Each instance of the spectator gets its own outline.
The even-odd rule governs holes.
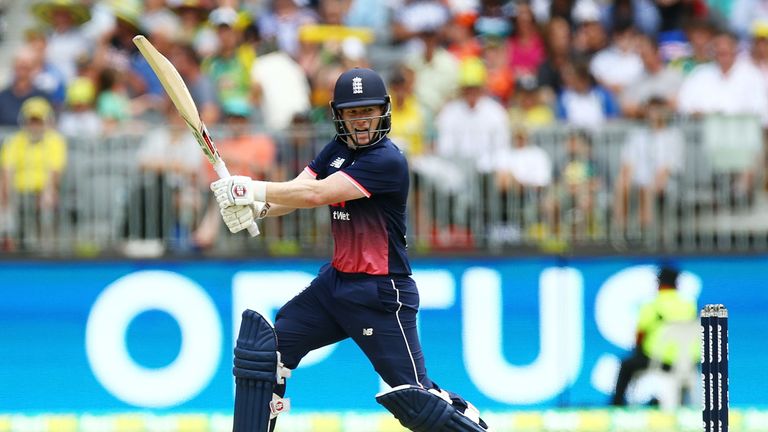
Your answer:
[[[101,118],[103,123],[105,133],[110,134],[117,132],[123,124],[133,119],[133,112],[125,78],[125,72],[121,72],[116,69],[108,68],[100,72],[97,84],[96,111]]]
[[[250,70],[251,65],[238,55],[238,48],[240,44],[242,35],[234,26],[239,16],[236,10],[226,7],[220,7],[211,12],[210,18],[211,24],[215,26],[218,39],[218,49],[213,56],[204,59],[202,69],[205,74],[210,76],[216,87],[218,100],[222,106],[229,103],[247,103],[252,104],[252,90]]]
[[[66,103],[59,118],[59,130],[65,137],[69,138],[98,137],[103,133],[103,123],[101,118],[96,111],[94,107],[96,89],[94,84],[89,78],[83,77],[78,77],[73,80],[67,88]]]
[[[730,26],[742,39],[746,39],[757,24],[763,21],[768,21],[768,2],[764,0],[733,0],[732,9],[730,20]]]
[[[36,87],[34,83],[34,79],[35,61],[36,55],[30,46],[23,46],[14,54],[12,79],[11,83],[4,89],[0,93],[0,126],[18,126],[19,122],[21,106],[27,100],[33,97],[47,97],[45,92]]]
[[[565,66],[562,71],[564,87],[557,100],[557,117],[577,127],[590,128],[598,127],[606,121],[619,115],[619,109],[613,95],[608,91],[595,83],[586,64],[581,63],[571,64]]]
[[[516,90],[515,97],[509,111],[511,124],[514,126],[519,126],[530,130],[551,125],[555,122],[555,115],[552,109],[548,104],[544,102],[542,91],[535,77],[531,76],[525,76],[518,79],[516,86]]]
[[[573,50],[581,58],[578,60],[589,60],[598,52],[608,46],[609,38],[604,27],[601,22],[601,13],[596,3],[592,0],[579,0],[573,11],[573,26],[574,30],[573,41]]]
[[[138,116],[151,109],[157,109],[162,98],[163,91],[159,81],[133,42],[133,37],[143,32],[139,27],[139,21],[141,14],[141,4],[134,1],[126,1],[110,3],[110,10],[114,18],[114,25],[104,35],[93,61],[97,63],[100,73],[107,69],[113,70],[119,80],[116,86],[120,88],[119,92],[125,95],[127,99],[134,101],[132,114]]]
[[[555,162],[553,185],[542,204],[548,225],[553,232],[561,235],[567,232],[580,237],[587,235],[595,230],[599,221],[599,214],[600,196],[603,186],[602,180],[604,173],[592,154],[590,137],[586,131],[576,129],[571,132],[566,139],[565,151]]]
[[[258,26],[262,38],[265,43],[275,46],[281,51],[286,52],[295,59],[297,55],[299,46],[298,32],[299,28],[305,25],[314,24],[318,23],[318,18],[315,12],[311,9],[307,7],[301,6],[294,0],[273,0],[271,11],[259,16],[258,22]]]
[[[488,78],[486,86],[489,94],[499,101],[502,105],[507,106],[515,91],[515,74],[510,68],[508,57],[509,51],[507,47],[500,38],[488,36],[484,38],[482,56],[487,69]]]
[[[494,158],[495,152],[508,148],[510,142],[508,117],[506,111],[502,105],[486,94],[487,70],[479,58],[465,59],[461,65],[459,80],[461,91],[461,97],[446,104],[440,112],[436,120],[437,139],[435,153],[447,159],[453,159],[459,163],[463,160],[471,162],[472,168],[483,174],[490,174],[495,167]]]
[[[202,73],[201,66],[201,60],[198,54],[192,46],[188,44],[175,44],[170,53],[170,58],[187,86],[199,112],[202,121],[206,124],[214,125],[219,122],[221,115],[216,89],[211,79],[206,75]]]
[[[441,46],[440,31],[444,23],[438,25],[421,27],[418,33],[423,48],[406,56],[406,65],[415,73],[414,91],[430,122],[446,102],[455,96],[458,87],[459,63],[446,49]]]
[[[447,196],[455,206],[456,219],[438,221],[439,224],[454,224],[466,222],[460,218],[479,197],[466,195],[466,185],[477,175],[481,176],[485,184],[489,184],[493,179],[497,154],[508,149],[510,144],[508,116],[504,107],[498,102],[486,94],[487,72],[481,60],[476,57],[462,61],[459,76],[459,81],[461,97],[448,102],[440,111],[435,122],[437,136],[433,153],[419,158],[413,161],[414,172],[423,179],[426,185],[434,187],[443,197]]]
[[[387,2],[376,0],[350,0],[348,4],[343,20],[344,25],[351,27],[362,27],[371,29],[374,33],[376,40],[385,43],[390,40],[389,25],[389,18],[391,14],[391,5]]]
[[[745,198],[748,204],[753,203],[756,178],[759,172],[764,169],[763,162],[756,164],[763,152],[763,132],[768,126],[768,89],[764,77],[748,58],[737,59],[738,39],[732,33],[722,32],[713,39],[714,62],[697,67],[684,81],[680,90],[678,110],[684,114],[705,117],[711,128],[705,136],[705,148],[716,175],[726,177],[732,205]],[[723,132],[731,120],[739,122],[737,136]]]
[[[51,28],[45,55],[47,60],[64,74],[67,81],[75,76],[76,62],[78,58],[89,53],[93,49],[95,41],[89,40],[81,26],[91,18],[90,8],[86,3],[74,0],[47,0],[34,4],[31,8],[32,14],[41,22]]]
[[[638,37],[638,51],[644,66],[644,73],[637,81],[630,83],[620,97],[621,108],[625,117],[638,117],[642,114],[641,110],[652,97],[657,97],[663,99],[666,105],[673,109],[677,106],[677,97],[683,78],[682,72],[678,69],[670,66],[665,66],[661,57],[658,45],[655,40],[648,36],[642,35]]]
[[[735,35],[723,31],[712,40],[715,62],[699,66],[684,80],[679,93],[679,112],[686,114],[708,114],[712,113],[731,114],[753,114],[759,117],[764,127],[768,125],[768,94],[765,81],[760,73],[748,59],[737,59],[738,40]]]
[[[547,49],[547,54],[544,61],[539,67],[537,71],[537,81],[543,89],[545,100],[549,102],[554,101],[556,95],[562,91],[562,81],[561,70],[571,59],[572,54],[571,35],[571,28],[569,23],[563,18],[553,18],[547,25],[545,29],[545,42]]]
[[[598,52],[590,62],[590,71],[600,85],[608,89],[616,96],[620,96],[626,86],[636,82],[641,76],[643,72],[643,62],[637,51],[637,35],[635,30],[630,26],[616,28],[612,36],[612,42],[610,46]]]
[[[310,87],[307,78],[299,64],[285,52],[275,51],[261,56],[254,64],[250,72],[251,81],[261,107],[265,124],[268,129],[276,131],[285,130],[290,124],[295,115],[306,112],[310,107]]]
[[[456,14],[449,22],[446,27],[447,49],[460,61],[468,57],[477,57],[481,55],[482,51],[482,45],[476,36],[473,27],[477,18],[476,13],[466,13]]]
[[[615,406],[625,406],[627,401],[625,395],[630,382],[635,375],[649,367],[652,353],[657,352],[663,347],[663,366],[669,369],[679,355],[691,355],[692,360],[699,357],[682,351],[682,347],[658,346],[663,343],[660,338],[665,325],[669,323],[690,321],[696,319],[697,312],[696,303],[682,296],[677,289],[680,270],[670,266],[662,266],[658,273],[658,293],[653,300],[643,305],[639,311],[636,334],[636,344],[632,353],[622,361],[611,403]],[[699,346],[695,346],[697,355]]]
[[[341,42],[340,53],[340,62],[342,67],[347,70],[354,68],[369,68],[370,64],[365,43],[360,38],[353,36],[348,36]]]
[[[415,159],[426,153],[425,142],[429,128],[425,121],[424,116],[413,91],[413,72],[404,66],[398,66],[390,77],[388,86],[391,97],[391,106],[392,128],[389,134],[392,140],[396,142],[409,158]]]
[[[768,20],[757,22],[751,30],[751,35],[752,39],[749,54],[751,60],[753,64],[760,72],[766,82],[768,82]]]
[[[222,109],[224,116],[224,125],[227,129],[228,135],[217,140],[217,146],[222,158],[226,161],[230,172],[234,175],[244,175],[256,179],[273,178],[273,172],[276,168],[277,154],[277,148],[273,139],[265,134],[254,134],[250,129],[249,119],[252,115],[252,105],[243,98],[238,99],[228,99],[223,102]],[[193,234],[193,242],[198,248],[206,249],[214,246],[221,227],[219,209],[215,200],[211,200],[200,224]],[[208,163],[207,174],[208,178],[203,181],[209,183],[219,178]],[[275,177],[282,174],[275,171]]]
[[[34,86],[39,89],[45,92],[49,100],[55,108],[59,108],[63,105],[65,97],[67,78],[58,68],[47,60],[45,56],[47,41],[45,33],[38,29],[30,29],[25,32],[26,43],[30,51],[34,53],[34,65],[32,74],[34,75]]]
[[[180,27],[181,25],[179,17],[168,6],[168,0],[144,0],[144,10],[140,19],[140,27],[147,29],[157,29],[163,26],[168,26],[179,31],[180,36]]]
[[[536,217],[530,213],[538,211],[537,207],[547,187],[551,184],[553,171],[551,158],[542,148],[530,142],[528,129],[522,127],[516,127],[514,131],[513,149],[503,152],[499,152],[496,158],[495,175],[494,179],[495,189],[499,194],[502,225],[512,222],[514,226],[525,229],[530,227]],[[510,200],[514,201],[516,205],[510,206],[523,212],[518,218],[507,212]],[[491,231],[492,237],[501,237],[507,230]]]
[[[410,43],[417,40],[425,32],[434,33],[437,38],[439,34],[444,28],[450,20],[450,11],[441,1],[435,0],[405,0],[400,7],[396,9],[391,22],[391,34],[393,42],[398,44],[405,43]]]
[[[179,250],[189,248],[188,237],[192,229],[197,223],[198,210],[201,206],[201,192],[208,178],[201,175],[204,160],[197,143],[170,101],[165,99],[163,112],[166,121],[149,130],[143,137],[137,156],[137,161],[142,174],[138,183],[138,189],[134,191],[130,213],[141,215],[141,223],[129,227],[128,238],[159,241],[164,240],[173,242],[164,246]]]
[[[17,238],[21,239],[21,247],[25,248],[35,241],[53,239],[56,211],[59,198],[59,180],[66,166],[67,160],[67,144],[65,138],[55,130],[54,112],[48,101],[42,97],[31,97],[23,103],[20,110],[20,130],[7,138],[0,151],[0,166],[2,170],[2,183],[9,185],[10,196],[0,196],[0,204],[5,203],[12,209],[17,223]],[[0,195],[7,190],[0,188]]]
[[[659,13],[660,21],[659,32],[673,31],[682,27],[684,23],[691,19],[705,17],[707,14],[707,6],[705,0],[694,0],[684,1],[677,0],[673,1],[656,1],[655,4]]]
[[[538,68],[543,62],[546,54],[544,42],[536,23],[530,5],[524,2],[518,2],[512,12],[513,23],[514,21],[512,35],[507,39],[507,43],[509,68],[515,77],[529,75],[535,75]]]
[[[681,70],[686,76],[698,66],[712,61],[711,48],[711,43],[715,33],[714,27],[709,21],[702,19],[693,19],[685,24],[684,28],[689,47],[689,54],[682,57],[671,61],[671,65]]]
[[[641,32],[648,35],[656,35],[660,22],[660,17],[655,5],[655,0],[615,0],[608,5],[604,18],[604,24],[607,30],[611,32],[617,27],[621,27],[629,23]]]
[[[179,42],[192,45],[202,59],[214,54],[217,45],[215,30],[210,28],[206,25],[208,21],[208,16],[212,9],[212,2],[208,0],[168,0],[171,10],[179,17],[180,25],[180,31]]]
[[[143,27],[143,32],[158,51],[166,55],[170,55],[174,47],[179,36],[180,29],[177,18],[172,15],[157,15],[150,23],[151,27]],[[132,68],[145,84],[146,88],[144,96],[149,99],[150,107],[161,113],[164,111],[165,97],[165,93],[159,80],[144,57],[144,56],[134,51],[131,60]],[[140,19],[135,21],[135,30],[140,30]],[[127,16],[122,13],[118,16]],[[129,35],[135,36],[132,31]]]
[[[665,100],[658,98],[651,98],[645,107],[647,125],[629,134],[621,154],[621,168],[615,185],[614,206],[614,219],[617,225],[622,228],[626,227],[628,220],[628,213],[631,208],[638,208],[639,226],[644,231],[654,224],[656,214],[671,205],[669,195],[677,189],[677,177],[682,172],[684,157],[684,136],[680,130],[666,124],[671,111]],[[635,205],[630,204],[634,196],[637,200]]]

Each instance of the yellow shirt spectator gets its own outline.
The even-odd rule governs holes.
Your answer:
[[[396,99],[396,96],[392,95],[392,107],[391,118],[392,127],[390,135],[395,143],[402,148],[406,155],[411,156],[423,155],[425,151],[423,142],[426,124],[424,118],[421,108],[415,96],[411,94],[405,97],[402,101]]]
[[[53,130],[46,130],[38,141],[34,141],[26,130],[21,130],[7,138],[0,152],[0,163],[3,169],[11,173],[13,186],[18,193],[38,193],[48,186],[53,174],[62,172],[66,164],[67,151],[65,139],[61,134]]]

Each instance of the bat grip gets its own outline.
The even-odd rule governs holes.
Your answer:
[[[230,174],[224,162],[220,157],[219,157],[213,165],[213,167],[219,177],[219,178],[223,178],[230,177]],[[259,235],[260,231],[257,225],[255,219],[247,229],[251,237],[255,237]]]

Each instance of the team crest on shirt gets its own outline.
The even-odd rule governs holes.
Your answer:
[[[362,78],[358,77],[356,77],[352,79],[352,88],[353,94],[362,94],[363,92]]]
[[[329,165],[337,169],[340,169],[346,158],[336,157],[336,159],[332,161]]]

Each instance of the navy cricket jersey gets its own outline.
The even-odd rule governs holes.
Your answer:
[[[345,176],[368,197],[329,205],[334,243],[333,267],[344,273],[363,273],[375,275],[400,274],[411,274],[406,248],[406,211],[409,186],[409,176],[407,160],[398,147],[386,137],[381,141],[369,147],[353,150],[336,138],[327,144],[305,170],[319,180],[339,171]]]

